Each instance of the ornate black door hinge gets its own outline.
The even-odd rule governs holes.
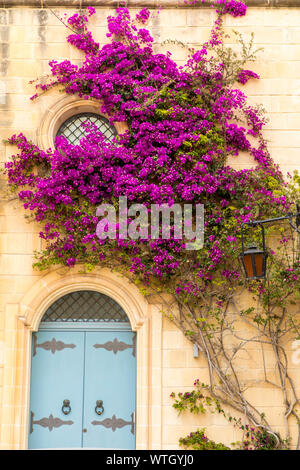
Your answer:
[[[131,421],[126,421],[113,415],[111,419],[107,418],[102,421],[98,421],[94,420],[91,424],[96,425],[101,425],[105,427],[106,428],[111,428],[113,432],[115,432],[117,428],[122,428],[125,426],[131,426],[131,433],[134,434],[135,430],[135,413],[134,411],[131,415]]]
[[[66,344],[62,341],[58,341],[54,338],[53,337],[51,341],[45,341],[44,343],[38,344],[37,341],[37,337],[35,333],[33,333],[33,356],[35,356],[37,351],[36,350],[37,348],[41,348],[45,350],[50,351],[53,355],[56,351],[60,351],[66,348],[70,348],[72,349],[76,347],[76,345],[74,344]]]
[[[50,433],[53,429],[53,428],[57,428],[63,425],[71,425],[75,423],[72,421],[64,421],[59,418],[54,418],[52,414],[47,418],[48,417],[45,417],[39,420],[34,420],[34,414],[35,413],[31,412],[30,425],[30,435],[33,431],[33,427],[34,425],[38,425],[49,429]]]
[[[103,348],[109,351],[113,351],[114,354],[117,354],[118,351],[123,351],[127,349],[132,349],[132,356],[134,356],[135,358],[136,352],[136,334],[134,334],[132,340],[132,344],[128,344],[121,341],[120,341],[116,338],[115,337],[113,341],[109,341],[103,344],[94,344],[94,348]]]

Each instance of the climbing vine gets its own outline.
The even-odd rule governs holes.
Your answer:
[[[297,316],[290,307],[297,304],[300,281],[300,268],[296,235],[283,225],[276,231],[271,225],[266,235],[274,238],[274,250],[269,249],[268,279],[246,285],[255,306],[244,308],[238,299],[246,289],[239,264],[241,225],[254,219],[278,216],[292,212],[299,199],[299,176],[287,182],[271,158],[263,132],[266,119],[260,106],[249,105],[242,86],[259,75],[247,68],[256,59],[252,40],[248,46],[237,32],[236,41],[240,46],[239,54],[225,45],[224,15],[241,16],[246,14],[245,3],[235,0],[216,0],[209,3],[216,9],[216,19],[209,38],[199,50],[190,49],[186,66],[177,66],[170,53],[154,53],[152,36],[145,26],[151,19],[150,11],[144,8],[132,19],[127,8],[117,8],[116,15],[107,17],[109,42],[101,48],[88,30],[88,20],[96,12],[92,7],[63,20],[72,31],[66,40],[84,54],[83,65],[77,66],[67,60],[50,62],[51,78],[36,83],[35,99],[55,87],[67,94],[99,101],[99,111],[108,116],[111,123],[124,121],[128,129],[109,142],[95,126],[85,124],[85,135],[78,145],[71,145],[63,135],[56,138],[55,148],[44,150],[21,134],[10,137],[8,143],[16,145],[19,151],[6,166],[9,185],[23,203],[26,210],[42,227],[39,235],[44,241],[44,249],[36,254],[35,266],[42,270],[58,264],[71,267],[79,263],[87,272],[100,265],[120,271],[138,284],[145,295],[160,295],[164,313],[198,348],[208,364],[209,382],[205,390],[211,399],[240,413],[252,434],[266,436],[279,449],[290,436],[290,421],[300,427],[296,389],[290,373],[285,341],[299,336]],[[99,239],[96,232],[98,222],[97,207],[104,202],[118,208],[120,195],[149,208],[153,204],[203,204],[205,208],[205,236],[203,249],[186,251],[186,240],[176,238],[173,230],[170,239],[152,239],[150,234],[135,239],[111,238]],[[262,382],[278,388],[282,393],[284,405],[285,436],[281,437],[272,427],[265,415],[252,404],[247,392],[251,385],[241,374],[240,357],[250,344],[261,347],[264,375]],[[256,167],[237,171],[228,164],[228,155],[238,159],[241,152],[248,152]],[[272,353],[275,377],[269,378],[264,359],[264,348]],[[245,233],[246,241],[253,239],[259,243],[259,230],[248,228]]]

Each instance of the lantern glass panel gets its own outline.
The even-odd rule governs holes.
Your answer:
[[[245,266],[246,274],[247,278],[253,278],[254,276],[253,266],[252,259],[252,254],[245,254],[243,258],[244,266]]]
[[[252,255],[255,259],[256,271],[256,276],[258,277],[262,277],[264,273],[263,272],[264,259],[265,257],[263,253],[258,253],[260,254]]]

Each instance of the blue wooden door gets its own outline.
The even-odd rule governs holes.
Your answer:
[[[86,448],[135,449],[136,373],[136,358],[135,333],[127,331],[40,331],[33,335],[29,432],[29,448]]]

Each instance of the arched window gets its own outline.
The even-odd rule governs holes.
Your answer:
[[[76,114],[67,119],[59,128],[56,135],[58,136],[62,135],[62,136],[66,137],[69,142],[74,145],[78,145],[80,141],[85,135],[84,129],[81,123],[92,123],[96,125],[99,130],[103,133],[108,141],[111,142],[113,138],[117,135],[117,131],[109,122],[106,118],[97,114],[89,112],[84,113]]]
[[[63,296],[54,302],[46,311],[41,321],[41,324],[51,322],[105,322],[126,323],[130,322],[126,314],[120,305],[113,299],[101,293],[94,291],[83,290],[81,291],[76,291]]]

